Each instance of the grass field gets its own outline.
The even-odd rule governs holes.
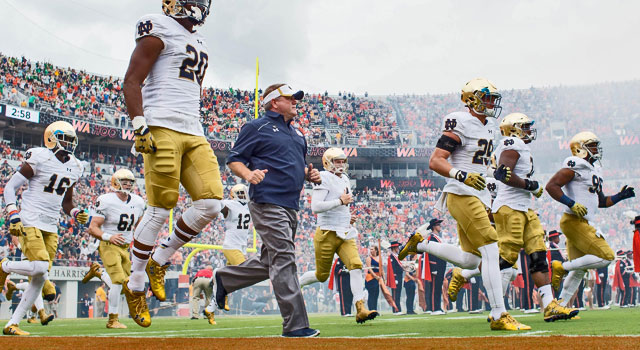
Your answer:
[[[468,344],[459,348],[474,348],[473,344],[485,346],[493,342],[504,346],[510,343],[517,344],[525,350],[527,342],[553,344],[558,339],[564,339],[559,346],[571,349],[586,340],[589,349],[600,348],[597,343],[603,341],[602,348],[612,349],[623,348],[640,348],[640,309],[615,309],[603,311],[582,311],[580,320],[562,321],[547,323],[543,321],[541,314],[524,315],[518,312],[512,312],[518,320],[533,327],[531,331],[519,332],[491,332],[486,321],[487,313],[480,315],[457,313],[441,316],[420,315],[400,316],[384,315],[363,325],[356,325],[354,318],[346,318],[335,315],[310,315],[311,326],[321,331],[320,338],[334,338],[323,340],[305,340],[301,343],[277,338],[259,340],[255,347],[249,345],[259,339],[198,339],[210,337],[235,338],[278,337],[281,333],[281,318],[277,316],[221,316],[217,318],[218,324],[211,327],[204,319],[192,320],[185,318],[154,318],[150,328],[141,328],[129,319],[120,320],[130,328],[123,330],[109,330],[105,328],[106,319],[82,319],[56,320],[48,326],[21,324],[21,328],[32,333],[32,338],[4,337],[1,348],[39,348],[38,344],[42,345],[42,337],[65,337],[55,339],[62,344],[54,349],[73,348],[100,348],[110,343],[117,343],[126,346],[129,342],[158,345],[151,348],[162,348],[180,340],[179,344],[187,349],[200,348],[197,344],[204,341],[204,348],[230,347],[256,348],[263,344],[271,344],[268,348],[302,348],[315,347],[324,348],[330,344],[330,348],[345,346],[372,344],[366,348],[392,348],[404,342],[411,348],[440,347],[436,345],[443,342],[446,348],[454,348],[451,344]],[[615,338],[601,338],[601,336],[618,336]],[[369,339],[347,339],[360,337]],[[194,338],[189,340],[172,338]],[[412,339],[408,338],[432,338],[428,339]],[[143,339],[148,337],[162,339]],[[558,338],[554,336],[572,336]]]

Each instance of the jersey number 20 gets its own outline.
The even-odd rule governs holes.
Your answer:
[[[471,163],[475,164],[481,164],[488,165],[490,162],[490,158],[493,152],[493,140],[479,139],[478,142],[478,146],[482,148],[475,153]]]
[[[184,59],[180,68],[179,77],[188,80],[195,81],[201,86],[208,66],[208,54],[202,51],[198,53],[196,49],[190,45],[186,45],[186,52],[191,56]]]

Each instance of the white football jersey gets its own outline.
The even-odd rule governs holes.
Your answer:
[[[174,19],[165,15],[151,14],[141,18],[137,23],[135,36],[136,40],[148,36],[153,36],[162,40],[164,47],[145,81],[142,92],[144,115],[148,125],[159,126],[185,133],[204,137],[203,129],[200,120],[201,85],[209,64],[208,51],[203,35],[196,31],[190,32]]]
[[[444,117],[442,127],[443,132],[447,131],[453,133],[459,137],[461,141],[461,145],[452,152],[448,160],[453,167],[468,173],[479,173],[486,177],[487,167],[490,163],[494,145],[495,122],[493,118],[486,118],[486,125],[468,112],[453,112]],[[489,191],[486,189],[479,191],[453,178],[448,178],[443,191],[460,195],[469,195],[478,197],[489,209],[491,206],[491,199]]]
[[[587,161],[578,157],[572,156],[565,159],[563,164],[563,168],[571,169],[575,173],[574,177],[564,188],[565,194],[576,202],[582,204],[587,208],[588,212],[584,219],[591,221],[594,219],[594,214],[598,207],[599,201],[598,194],[602,192],[603,180],[601,176],[601,167],[593,165]],[[565,213],[573,214],[570,208],[565,206]]]
[[[28,150],[25,155],[25,161],[33,169],[34,175],[28,181],[28,189],[22,195],[20,217],[25,227],[35,227],[48,232],[58,232],[58,225],[63,199],[68,188],[74,185],[83,174],[83,164],[72,155],[65,164],[58,160],[53,152],[47,148],[37,147]]]
[[[519,138],[515,137],[505,137],[498,142],[496,150],[496,159],[498,163],[502,152],[508,150],[514,150],[520,155],[515,167],[512,171],[514,174],[523,179],[530,179],[534,173],[534,165],[532,156],[530,150],[529,145]],[[526,212],[532,207],[532,193],[527,190],[510,186],[499,181],[497,188],[498,192],[492,206],[492,212],[496,213],[500,208],[505,205],[514,210]]]
[[[492,202],[492,204],[497,195],[497,189],[499,181],[495,180],[495,178],[491,177],[487,177],[486,180],[486,187],[490,194]]]
[[[320,229],[334,231],[341,237],[348,239],[355,238],[352,231],[350,222],[351,218],[351,214],[348,206],[344,205],[340,205],[325,212],[317,213],[317,225]],[[350,181],[346,174],[341,174],[340,177],[328,171],[320,171],[322,183],[314,186],[312,195],[314,199],[322,201],[337,201],[347,188],[348,193],[352,193]],[[327,194],[324,198],[318,197]]]
[[[122,201],[115,192],[109,192],[98,197],[95,208],[92,211],[92,216],[97,217],[101,217],[105,220],[102,226],[102,231],[111,235],[122,234],[126,244],[130,244],[133,239],[133,233],[135,225],[144,212],[145,208],[145,202],[141,197],[135,194],[130,193],[126,201]]]
[[[222,247],[225,249],[238,249],[245,253],[246,253],[247,242],[251,231],[249,230],[251,219],[249,209],[247,204],[243,204],[235,200],[223,200],[222,202],[223,206],[228,208],[228,213],[225,219],[225,235]]]

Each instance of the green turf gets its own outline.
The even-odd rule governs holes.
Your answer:
[[[46,327],[38,324],[32,325],[22,321],[21,328],[37,336],[104,336],[163,337],[244,337],[277,336],[281,334],[281,318],[277,316],[241,316],[217,316],[218,325],[210,326],[204,319],[192,320],[185,318],[154,318],[150,328],[141,328],[128,318],[120,320],[130,328],[122,330],[105,329],[106,319],[82,319],[56,320]],[[330,337],[454,337],[515,335],[515,332],[490,332],[486,313],[482,315],[472,315],[465,313],[453,313],[442,316],[418,315],[402,316],[384,315],[363,325],[356,324],[353,317],[346,318],[335,315],[318,314],[310,315],[311,327],[321,330],[321,336]],[[544,322],[541,314],[524,315],[519,312],[512,313],[519,321],[532,327],[531,331],[517,332],[518,335],[640,335],[640,308],[620,309],[616,308],[610,310],[586,311],[580,312],[581,320],[561,321],[550,323]]]

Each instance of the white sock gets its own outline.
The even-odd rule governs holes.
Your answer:
[[[559,304],[566,307],[570,300],[575,294],[585,274],[585,270],[574,270],[569,272],[563,283],[563,288],[559,297],[563,300]]]
[[[16,284],[16,288],[19,290],[23,290],[24,291],[29,286],[29,282],[21,282]]]
[[[34,302],[34,304],[36,308],[38,311],[42,309],[44,309],[44,304],[42,294],[43,293],[39,293],[37,296],[37,297]]]
[[[584,255],[582,257],[568,261],[562,263],[563,268],[567,271],[595,269],[607,266],[613,261],[603,259],[594,255]]]
[[[512,268],[506,268],[502,270],[500,270],[501,276],[502,285],[502,289],[505,294],[508,289],[508,286],[512,279],[514,272]]]
[[[48,261],[33,261],[23,260],[21,261],[6,261],[2,266],[2,268],[5,272],[14,273],[27,276],[33,276],[36,274],[40,274],[43,272],[42,267],[46,265],[44,271],[48,270]]]
[[[483,284],[487,292],[487,297],[490,303],[491,309],[491,316],[496,320],[500,318],[502,313],[506,311],[504,304],[504,295],[502,289],[501,276],[499,266],[499,250],[497,242],[477,248],[482,255],[482,272]]]
[[[21,300],[19,304],[16,308],[11,318],[5,327],[15,324],[19,324],[27,312],[34,303],[36,299],[42,292],[42,288],[47,278],[47,274],[46,272],[43,274],[38,274],[33,276],[29,285],[25,291]]]
[[[539,287],[538,286],[538,291],[541,297],[542,303],[542,308],[545,309],[553,300],[553,293],[552,288],[550,284],[546,284],[546,285]]]
[[[158,234],[164,225],[169,215],[169,210],[164,208],[148,206],[134,233],[134,245],[132,249],[131,260],[132,264],[131,269],[132,272],[129,280],[128,287],[134,291],[141,291],[144,289],[145,277],[145,268],[149,258],[151,251],[146,251],[136,248],[135,241],[148,246],[154,246]],[[135,253],[144,256],[142,260]]]
[[[435,242],[429,242],[423,241],[417,245],[417,250],[420,252],[426,252],[434,255],[464,269],[473,269],[477,268],[481,261],[481,258],[473,254],[462,251],[459,247],[454,245]]]
[[[481,274],[479,267],[475,269],[462,269],[461,271],[461,275],[467,280],[471,279],[470,278]]]
[[[307,285],[315,283],[319,281],[316,276],[316,272],[317,271],[313,270],[312,271],[308,271],[303,274],[299,279],[299,281],[301,288]]]
[[[356,302],[364,299],[364,284],[363,269],[355,269],[349,271],[350,277],[350,285],[353,296],[353,301]]]
[[[215,297],[215,295],[212,295],[211,299],[209,303],[206,307],[205,310],[210,313],[215,311],[217,308]],[[215,289],[215,286],[214,287]]]
[[[165,265],[169,260],[173,254],[185,244],[188,243],[179,238],[177,234],[191,238],[194,237],[180,229],[176,225],[173,232],[168,237],[163,240],[153,253],[152,258],[154,261],[160,265]]]
[[[118,314],[118,310],[120,302],[120,294],[122,289],[122,285],[120,284],[113,284],[110,287],[108,294],[108,300],[109,304],[108,309],[109,314]]]
[[[112,288],[113,283],[112,282],[106,270],[107,269],[102,269],[102,271],[100,279],[106,284],[108,288]]]

